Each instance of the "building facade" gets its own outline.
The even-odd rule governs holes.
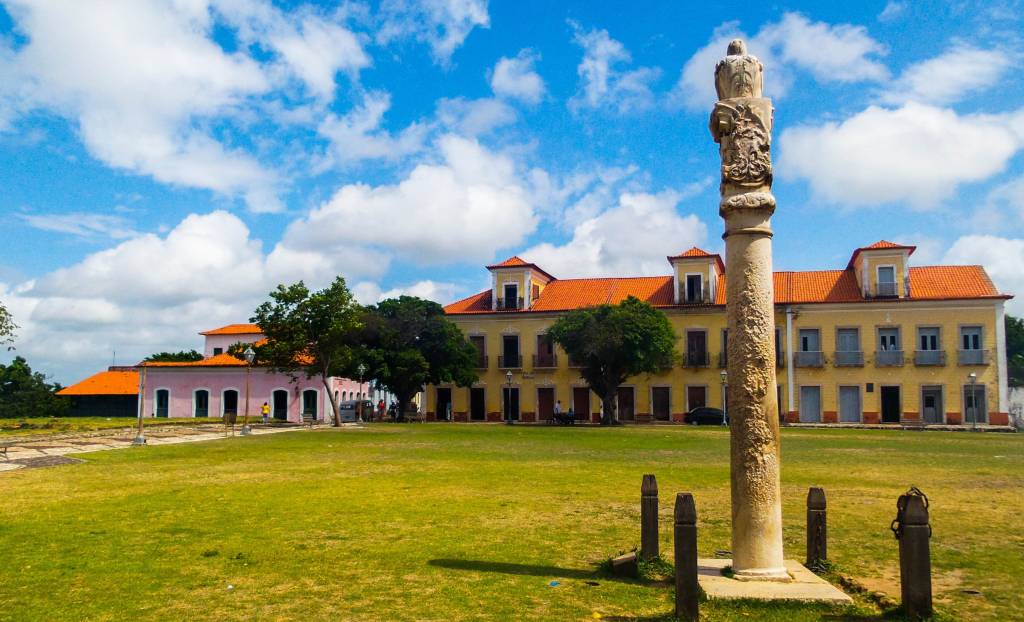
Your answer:
[[[843,270],[774,273],[775,330],[779,415],[786,422],[852,424],[1007,425],[1009,411],[1003,309],[1008,295],[998,292],[981,266],[910,266],[913,247],[883,241],[856,250]],[[656,277],[557,279],[536,265],[515,257],[490,267],[492,288],[445,307],[447,315],[477,348],[479,381],[469,389],[446,385],[426,388],[426,417],[450,415],[454,421],[500,421],[507,417],[526,422],[550,420],[556,403],[580,420],[598,421],[600,403],[562,351],[550,341],[545,330],[566,311],[636,297],[664,311],[678,335],[679,364],[666,373],[630,378],[618,390],[618,417],[623,422],[681,421],[687,411],[702,406],[725,408],[726,360],[725,270],[721,257],[695,248],[668,259],[672,275]]]

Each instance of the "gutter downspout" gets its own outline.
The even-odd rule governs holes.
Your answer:
[[[793,359],[793,338],[792,323],[794,312],[791,306],[786,307],[786,359],[787,391],[788,403],[787,414],[795,411],[794,400],[794,382]]]
[[[998,301],[996,308],[996,321],[995,332],[997,356],[998,409],[999,413],[1009,413],[1009,404],[1007,368],[1006,338],[1005,335],[1005,316],[1004,301]]]

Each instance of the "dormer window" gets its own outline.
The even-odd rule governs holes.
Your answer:
[[[696,274],[686,275],[685,290],[685,303],[698,303],[703,301],[703,280],[702,275]]]
[[[518,308],[518,284],[505,284],[503,288],[504,297],[501,308],[514,310]]]
[[[880,297],[893,297],[897,296],[897,286],[894,266],[879,266],[877,273],[877,295]]]

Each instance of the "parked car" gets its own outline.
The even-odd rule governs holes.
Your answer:
[[[684,423],[696,425],[724,425],[728,423],[728,419],[724,412],[720,409],[711,407],[697,407],[692,409],[684,415]]]
[[[340,403],[339,407],[340,417],[342,422],[356,422],[359,418],[359,400],[348,400]],[[363,400],[362,411],[363,420],[369,420],[373,414],[375,408],[370,400]]]

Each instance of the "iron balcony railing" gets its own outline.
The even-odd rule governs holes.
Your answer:
[[[799,351],[794,353],[795,355],[795,367],[824,367],[824,353],[821,351]]]
[[[876,297],[894,297],[898,296],[898,284],[895,282],[878,282],[876,285]]]
[[[833,363],[837,367],[860,367],[864,365],[864,352],[857,350],[859,351],[835,351]]]
[[[487,369],[489,365],[488,358],[486,354],[481,353],[477,355],[476,366],[477,369]]]
[[[914,356],[914,364],[920,366],[944,366],[946,363],[946,353],[942,350],[916,350]]]
[[[686,352],[685,362],[687,367],[705,367],[709,366],[709,357],[708,352],[693,351],[693,352]]]
[[[883,367],[904,366],[904,350],[879,350],[875,352],[875,363],[876,367]]]
[[[498,360],[499,358],[498,366],[502,369],[513,369],[522,367],[522,355],[499,355]]]
[[[958,350],[958,365],[990,365],[990,352],[986,349],[976,349],[974,350]]]
[[[524,308],[524,300],[522,297],[516,298],[504,298],[498,297],[496,306],[497,310],[520,310]]]
[[[683,304],[711,304],[710,290],[705,290],[696,295],[689,295],[684,291],[682,296]]]
[[[557,355],[553,353],[551,354],[537,354],[533,355],[533,368],[553,368],[557,367]]]

